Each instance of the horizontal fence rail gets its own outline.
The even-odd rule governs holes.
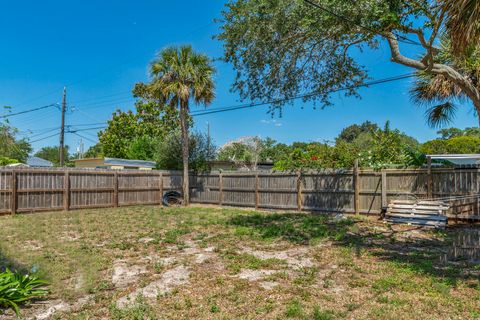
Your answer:
[[[458,218],[479,219],[480,170],[476,168],[435,168],[431,170],[424,169],[366,170],[327,170],[319,172],[289,173],[243,172],[216,172],[200,174],[192,174],[190,178],[190,198],[193,203],[198,203],[266,209],[367,214],[379,215],[393,199],[448,199],[452,206],[449,214]],[[29,169],[2,168],[0,172],[0,213],[13,213],[125,206],[147,204],[161,204],[164,192],[172,190],[181,191],[182,177],[180,172],[172,171],[57,169]]]

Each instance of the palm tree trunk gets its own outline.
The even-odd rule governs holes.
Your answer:
[[[188,116],[188,102],[184,101],[180,101],[180,117],[182,136],[182,148],[183,170],[183,185],[182,183],[183,190],[184,206],[188,206],[190,201],[189,195],[189,137],[187,120]]]

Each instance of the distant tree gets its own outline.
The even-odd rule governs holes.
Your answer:
[[[219,160],[233,161],[239,164],[244,164],[246,169],[257,170],[259,162],[271,160],[270,157],[274,155],[274,147],[276,142],[272,139],[268,138],[264,139],[255,136],[241,137],[237,141],[232,141],[224,145],[219,151],[218,156]]]
[[[456,137],[465,136],[476,137],[480,137],[480,128],[476,128],[474,127],[472,128],[466,128],[462,130],[463,129],[455,128],[447,128],[437,131],[437,134],[441,136],[441,139],[445,140]]]
[[[444,140],[463,135],[463,130],[456,128],[445,128],[440,130],[439,129],[436,133],[442,137],[440,138]]]
[[[32,150],[30,143],[25,139],[17,139],[18,130],[12,126],[8,123],[0,123],[0,157],[8,158],[17,160],[24,163]]]
[[[154,158],[157,163],[157,168],[165,170],[180,170],[183,168],[182,149],[182,137],[181,132],[178,130],[171,133],[163,139],[159,140],[154,154]],[[209,161],[215,159],[216,152],[216,148],[206,135],[199,132],[194,132],[190,135],[189,150],[189,169],[196,171],[204,171],[209,170]]]
[[[97,143],[89,148],[84,154],[83,157],[86,158],[100,158],[104,157],[103,145],[101,143]]]
[[[369,121],[366,121],[360,125],[355,124],[347,127],[343,129],[337,138],[337,141],[342,140],[346,142],[351,142],[357,139],[363,133],[370,133],[375,131],[379,129],[378,125]]]
[[[108,127],[104,130],[99,132],[99,139],[102,150],[102,155],[109,157],[148,160],[141,158],[137,158],[138,154],[132,153],[132,143],[138,143],[138,141],[154,140],[165,136],[174,130],[179,127],[179,116],[177,111],[173,108],[166,106],[153,98],[143,85],[137,84],[134,90],[134,94],[137,99],[135,104],[136,112],[130,111],[125,112],[118,110],[114,113],[108,123]]]
[[[428,141],[421,146],[420,150],[425,154],[471,154],[480,152],[480,137],[464,136],[458,136],[446,140],[438,139]]]
[[[14,164],[19,162],[18,160],[9,158],[7,157],[1,157],[0,155],[0,166],[5,166],[10,164]]]
[[[129,146],[126,152],[126,157],[129,159],[152,160],[154,160],[155,153],[157,146],[158,142],[160,138],[152,138],[146,135],[135,138],[132,142],[130,142]]]
[[[180,47],[171,47],[161,50],[158,54],[156,59],[150,64],[150,73],[152,77],[152,81],[147,87],[148,91],[157,98],[163,104],[180,110],[180,123],[182,135],[183,180],[183,201],[184,205],[189,205],[189,125],[189,110],[190,102],[193,101],[197,104],[209,105],[214,100],[214,88],[213,75],[215,71],[210,58],[203,54],[196,53],[191,46],[184,46]]]
[[[55,146],[47,146],[42,148],[34,154],[35,156],[46,160],[51,162],[55,165],[59,165],[60,164],[59,153],[59,147]],[[64,149],[65,158],[67,162],[68,162],[71,157],[70,153],[69,152],[69,146],[65,146]]]
[[[352,168],[355,159],[359,159],[360,165],[366,167],[380,168],[392,166],[401,166],[412,165],[411,152],[417,152],[419,147],[418,142],[413,138],[403,133],[396,129],[391,129],[388,121],[382,129],[375,124],[369,123],[365,125],[363,130],[360,130],[363,125],[350,126],[348,130],[341,131],[344,134],[337,138],[335,145],[331,145],[316,142],[310,143],[294,143],[291,147],[290,152],[280,160],[275,162],[274,170],[291,170],[337,168]]]

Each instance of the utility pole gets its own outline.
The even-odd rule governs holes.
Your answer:
[[[65,161],[64,156],[65,156],[64,151],[64,145],[65,127],[65,123],[66,103],[66,87],[64,87],[63,94],[62,104],[61,109],[61,121],[60,142],[60,147],[59,152],[60,166],[64,166],[65,165]]]

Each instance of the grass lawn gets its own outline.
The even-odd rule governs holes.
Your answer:
[[[402,226],[391,227],[376,220],[364,218],[332,219],[322,215],[291,213],[268,213],[242,210],[199,207],[166,209],[145,206],[124,208],[44,213],[0,217],[0,266],[33,272],[49,281],[51,293],[45,301],[40,301],[22,308],[23,316],[58,319],[452,319],[480,319],[480,267],[459,262],[444,265],[439,262],[458,230],[428,231]],[[9,310],[0,319],[13,317]]]

